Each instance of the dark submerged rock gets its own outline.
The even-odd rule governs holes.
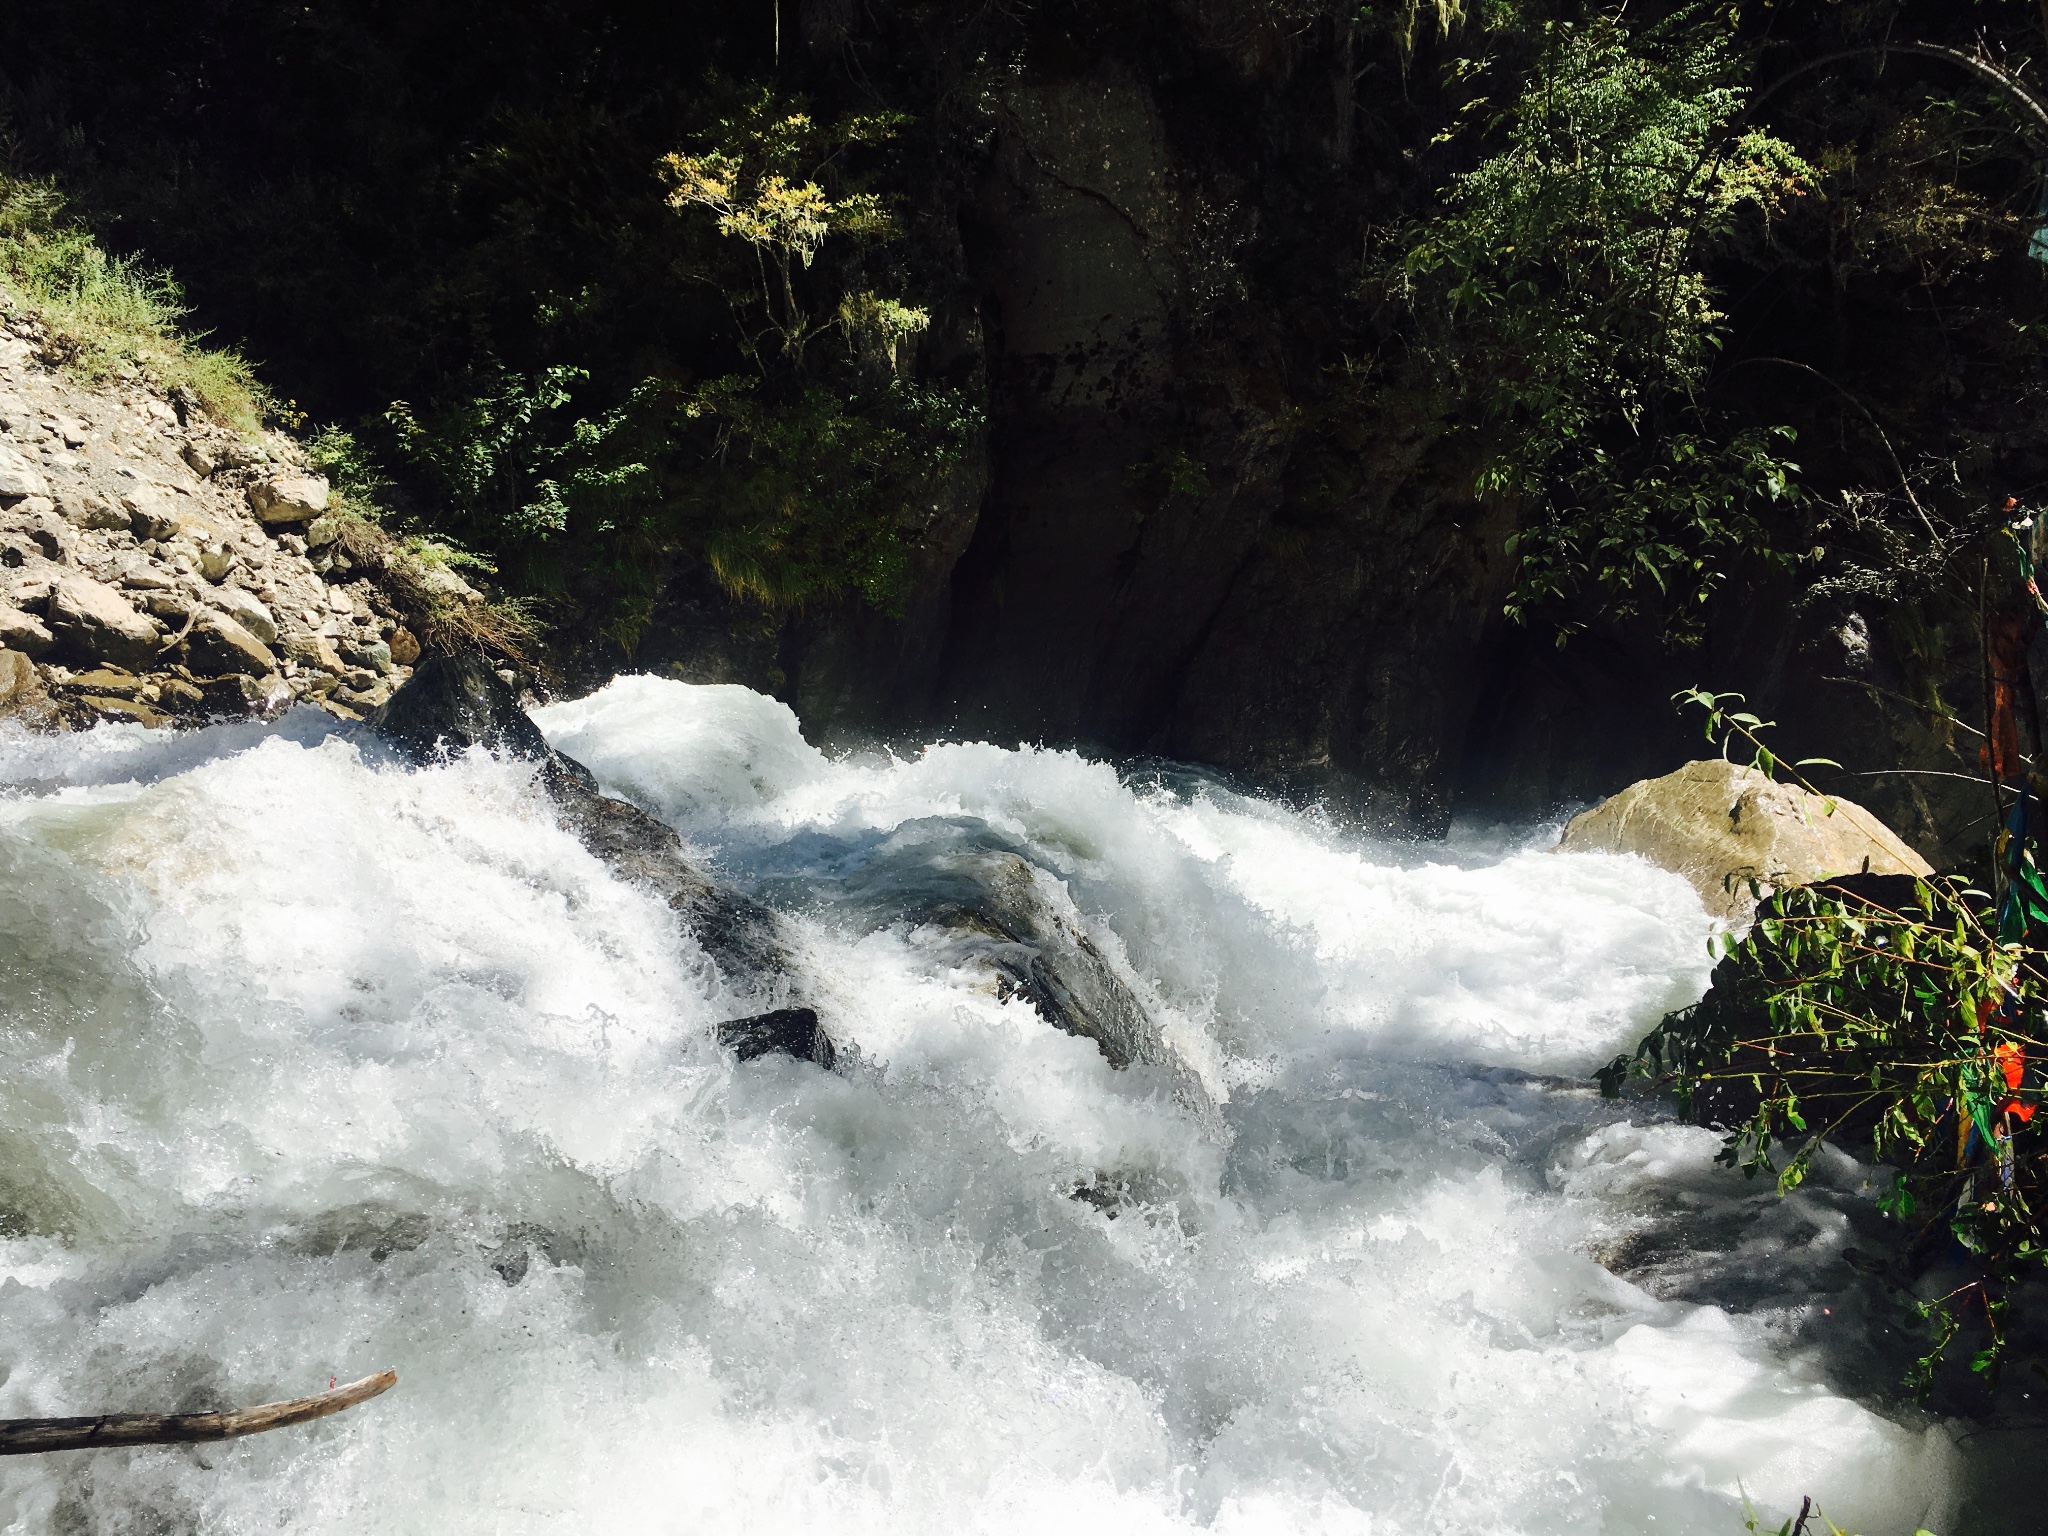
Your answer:
[[[901,927],[920,943],[935,945],[947,965],[984,974],[999,997],[1022,1000],[1055,1029],[1091,1042],[1113,1069],[1155,1074],[1212,1134],[1225,1135],[1221,1114],[1200,1076],[1166,1037],[1121,959],[1099,944],[1065,884],[976,817],[931,817],[906,822],[890,830],[846,839],[817,838],[800,841],[800,867],[767,884],[794,903],[834,907],[868,932]]]
[[[797,1006],[723,1022],[717,1028],[719,1041],[743,1061],[778,1052],[813,1062],[831,1071],[837,1054],[833,1043],[820,1026],[815,1010]]]
[[[560,758],[482,656],[471,653],[437,653],[422,658],[411,679],[369,719],[372,729],[417,762],[428,762],[479,745],[491,752],[538,761]],[[594,779],[578,764],[573,769],[594,789]]]
[[[422,657],[411,679],[369,721],[371,728],[416,762],[426,763],[473,746],[542,764],[541,779],[567,828],[615,873],[651,889],[669,904],[721,971],[743,977],[784,972],[790,963],[773,910],[713,881],[688,861],[676,832],[640,808],[597,792],[595,776],[583,765],[552,748],[509,688],[480,655],[437,653]]]

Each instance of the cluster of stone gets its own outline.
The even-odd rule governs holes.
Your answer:
[[[160,396],[136,381],[88,388],[42,364],[32,320],[0,324],[0,711],[72,725],[110,717],[157,725],[227,713],[271,713],[300,700],[355,719],[382,704],[408,675],[419,648],[385,593],[350,562],[327,480],[310,471],[296,445],[282,436],[244,437],[207,419],[194,398]]]

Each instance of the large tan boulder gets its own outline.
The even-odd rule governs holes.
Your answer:
[[[1846,798],[1819,798],[1794,785],[1779,782],[1756,770],[1718,759],[1689,763],[1672,774],[1635,783],[1567,824],[1560,850],[1634,853],[1691,881],[1710,913],[1745,922],[1755,907],[1748,882],[1755,880],[1765,891],[1855,873],[1930,875],[1932,867],[1873,814]]]

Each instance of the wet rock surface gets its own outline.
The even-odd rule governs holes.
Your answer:
[[[821,1027],[816,1012],[809,1008],[787,1008],[723,1022],[718,1027],[718,1040],[743,1062],[776,1052],[813,1062],[830,1071],[835,1064],[836,1048]]]
[[[998,996],[1023,1000],[1052,1027],[1093,1043],[1114,1069],[1157,1070],[1175,1095],[1207,1129],[1222,1134],[1223,1118],[1201,1077],[1167,1038],[1114,938],[1096,931],[1059,877],[1031,860],[986,823],[975,817],[931,817],[907,822],[886,833],[833,845],[807,839],[789,850],[814,872],[798,879],[771,874],[760,884],[780,906],[829,906],[862,930],[902,929],[929,946],[948,967],[982,974]]]
[[[566,826],[619,876],[653,890],[673,909],[722,973],[742,984],[770,979],[788,971],[790,960],[775,913],[739,892],[709,879],[686,857],[679,834],[640,808],[600,793],[588,768],[549,746],[508,685],[483,657],[473,654],[433,654],[423,658],[409,680],[370,720],[371,727],[417,763],[474,747],[542,764],[542,781]]]
[[[353,720],[383,704],[409,674],[398,654],[417,655],[399,609],[369,575],[307,542],[304,525],[328,510],[330,487],[303,463],[297,445],[277,434],[251,439],[205,418],[194,402],[172,402],[136,382],[86,385],[42,363],[31,345],[33,324],[0,319],[0,375],[0,679],[0,712],[43,725],[84,725],[110,718],[157,726],[230,714],[271,712],[301,700]]]

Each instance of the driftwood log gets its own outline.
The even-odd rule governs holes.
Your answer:
[[[216,1441],[270,1430],[334,1414],[381,1394],[397,1383],[397,1372],[387,1370],[320,1394],[225,1412],[182,1414],[115,1414],[87,1417],[0,1420],[0,1456],[102,1447]]]

